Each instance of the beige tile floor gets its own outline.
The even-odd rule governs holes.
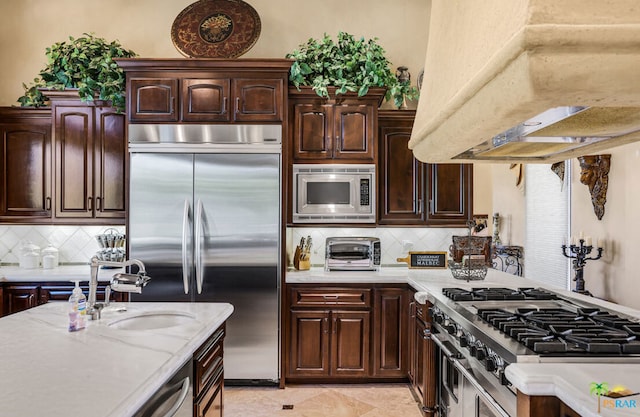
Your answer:
[[[289,385],[284,389],[268,387],[224,387],[224,417],[384,417],[422,417],[419,408],[407,384],[372,384],[350,385]],[[293,405],[293,409],[282,409],[287,405]]]

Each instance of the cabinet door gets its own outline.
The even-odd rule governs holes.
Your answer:
[[[55,218],[93,218],[93,208],[95,203],[93,197],[93,154],[94,150],[93,137],[94,122],[93,115],[93,108],[86,106],[54,106],[54,112],[55,128],[53,141],[55,150]]]
[[[407,147],[411,134],[411,127],[383,126],[380,120],[379,133],[380,150],[379,169],[379,182],[378,186],[379,194],[378,205],[379,209],[378,218],[378,224],[394,224],[403,225],[424,224],[426,218],[425,207],[425,165],[415,158],[412,151]]]
[[[230,80],[226,78],[218,79],[183,79],[182,84],[181,117],[183,121],[220,121],[224,122],[230,120],[229,102],[230,98]]]
[[[10,221],[21,218],[51,218],[51,117],[23,123],[14,123],[0,124],[0,219]]]
[[[369,375],[370,319],[370,311],[333,311],[331,314],[332,343],[331,356],[331,370],[330,374],[334,376],[365,377]]]
[[[472,214],[472,166],[469,164],[428,164],[428,176],[429,210],[427,216],[427,223],[435,225],[466,225]]]
[[[329,320],[331,314],[327,311],[291,311],[290,322],[290,326],[289,367],[288,372],[290,376],[325,376],[329,375],[329,330],[330,325]]]
[[[409,365],[408,370],[408,377],[413,388],[416,389],[416,357],[416,347],[415,342],[417,330],[416,329],[416,317],[415,315],[416,303],[413,298],[415,292],[410,292],[411,301],[409,304],[408,327],[408,336],[407,341],[409,353],[408,354]]]
[[[414,338],[415,359],[415,370],[414,387],[418,390],[422,405],[422,409],[427,417],[431,417],[435,415],[435,409],[437,401],[437,365],[436,348],[435,344],[430,338],[430,324],[423,321],[416,315],[416,322]],[[426,309],[426,306],[416,304],[416,309]]]
[[[283,120],[284,106],[283,94],[284,90],[284,79],[233,79],[235,121],[260,121],[279,122]]]
[[[114,108],[100,107],[95,109],[95,116],[94,167],[94,212],[96,218],[119,218],[124,220],[126,211],[125,190],[127,181],[125,163],[127,152],[127,142],[125,132],[125,118],[124,114],[116,112]]]
[[[376,289],[374,293],[374,315],[373,330],[374,334],[373,357],[373,375],[379,377],[404,377],[407,373],[408,364],[407,327],[408,306],[407,299],[407,290],[400,288],[389,288],[387,289]]]
[[[333,158],[338,159],[354,159],[373,162],[375,153],[375,125],[374,120],[375,116],[373,106],[366,104],[343,104],[334,106],[334,119]]]
[[[135,122],[150,121],[162,121],[169,122],[178,120],[177,98],[178,98],[178,78],[131,78],[129,85],[129,91],[128,95],[129,99],[128,107],[130,120]]]
[[[38,286],[34,285],[10,285],[4,287],[3,301],[4,307],[3,315],[11,314],[32,308],[38,306]]]
[[[296,161],[303,161],[313,159],[325,159],[330,158],[332,154],[330,125],[331,107],[319,104],[308,104],[300,103],[294,105],[293,120],[293,150],[294,154],[293,159]]]

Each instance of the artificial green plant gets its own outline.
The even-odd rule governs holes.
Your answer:
[[[77,88],[79,96],[83,101],[100,100],[110,101],[113,106],[122,112],[125,106],[125,77],[124,72],[113,59],[135,57],[135,53],[122,47],[118,41],[109,42],[102,38],[90,34],[84,33],[82,37],[74,38],[70,36],[68,41],[59,42],[46,49],[47,64],[29,86],[23,83],[25,94],[16,100],[23,106],[41,107],[46,105],[47,100],[40,90],[45,89],[62,90],[70,88]]]
[[[311,38],[285,57],[294,60],[290,70],[290,83],[299,89],[303,86],[310,86],[320,97],[329,97],[328,87],[336,87],[335,94],[344,94],[348,92],[357,92],[358,96],[366,95],[370,88],[379,87],[387,88],[386,99],[390,100],[397,94],[404,93],[407,98],[417,98],[417,89],[406,85],[400,85],[395,75],[390,69],[390,62],[386,59],[385,51],[377,42],[377,38],[366,40],[362,37],[357,40],[353,35],[339,31],[336,42],[326,33],[321,40]]]

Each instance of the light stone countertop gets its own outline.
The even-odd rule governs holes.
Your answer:
[[[130,416],[137,410],[187,361],[191,359],[194,352],[233,313],[233,307],[226,303],[112,303],[112,306],[126,306],[127,312],[106,311],[100,321],[89,321],[86,329],[70,333],[67,329],[67,303],[49,303],[0,319],[0,415],[14,417],[44,415],[51,417],[83,416],[100,417]],[[125,330],[107,326],[113,321],[147,312],[181,312],[194,317],[193,322],[173,327],[148,330]]]
[[[73,281],[88,282],[90,279],[90,264],[84,265],[62,265],[56,268],[50,269],[37,268],[35,269],[26,269],[15,266],[4,266],[0,267],[0,282],[58,282]],[[98,277],[99,281],[110,281],[112,276],[118,272],[124,272],[124,268],[107,269],[101,268],[98,273]]]
[[[610,390],[619,384],[635,392],[640,392],[640,359],[634,358],[634,363],[597,364],[593,363],[518,363],[507,366],[506,375],[515,388],[528,395],[548,395],[557,397],[584,417],[635,417],[640,416],[640,395],[621,399],[635,401],[636,407],[630,408],[615,408],[615,404],[608,403],[608,408],[603,405],[607,397],[601,397],[601,413],[597,414],[597,397],[590,394],[590,383],[607,382]],[[321,268],[313,268],[309,271],[289,271],[286,276],[286,283],[291,284],[297,283],[324,284],[354,283],[358,284],[373,283],[407,283],[417,291],[415,299],[421,303],[438,300],[443,301],[448,300],[442,293],[442,289],[448,287],[457,287],[467,289],[474,287],[545,287],[542,283],[490,269],[485,280],[477,281],[468,281],[454,279],[449,269],[420,270],[397,267],[389,267],[376,271],[336,271],[326,272]],[[574,300],[587,302],[631,317],[640,321],[640,311],[599,299],[556,288],[551,288],[561,295]]]

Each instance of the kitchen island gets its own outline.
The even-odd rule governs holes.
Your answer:
[[[539,363],[533,355],[526,363],[512,363],[506,367],[505,375],[512,384],[512,388],[520,393],[519,406],[522,399],[535,401],[547,397],[556,398],[581,415],[590,417],[603,416],[631,416],[640,414],[640,396],[631,396],[621,399],[630,401],[616,403],[607,397],[601,396],[601,412],[597,412],[598,397],[591,394],[591,383],[607,382],[610,390],[621,385],[635,393],[640,391],[640,378],[640,361],[637,354],[608,360],[579,362],[576,358],[560,359],[552,363]],[[306,284],[337,288],[344,284],[350,286],[357,285],[406,284],[415,292],[415,300],[422,304],[451,303],[443,293],[441,289],[453,287],[468,289],[480,287],[505,287],[510,288],[533,287],[546,287],[539,282],[490,269],[485,280],[468,282],[454,279],[449,270],[411,270],[400,267],[389,267],[376,271],[367,272],[339,271],[326,272],[319,268],[308,271],[290,271],[287,275],[287,284],[295,285]],[[640,315],[639,311],[598,299],[555,288],[549,288],[567,300],[591,304],[609,311],[625,315],[635,321],[640,322]],[[554,411],[549,408],[541,414],[546,416],[559,415],[560,411]],[[518,416],[529,416],[531,409],[524,411],[518,408]]]
[[[101,320],[88,322],[87,328],[76,332],[68,332],[67,303],[49,303],[0,319],[0,367],[2,374],[0,381],[0,416],[77,416],[108,417],[133,415],[168,379],[186,363],[192,360],[196,351],[226,320],[233,313],[233,307],[226,303],[112,303],[110,309],[103,311]],[[143,316],[176,317],[176,326],[136,320]],[[126,311],[116,311],[118,307],[126,307]]]

